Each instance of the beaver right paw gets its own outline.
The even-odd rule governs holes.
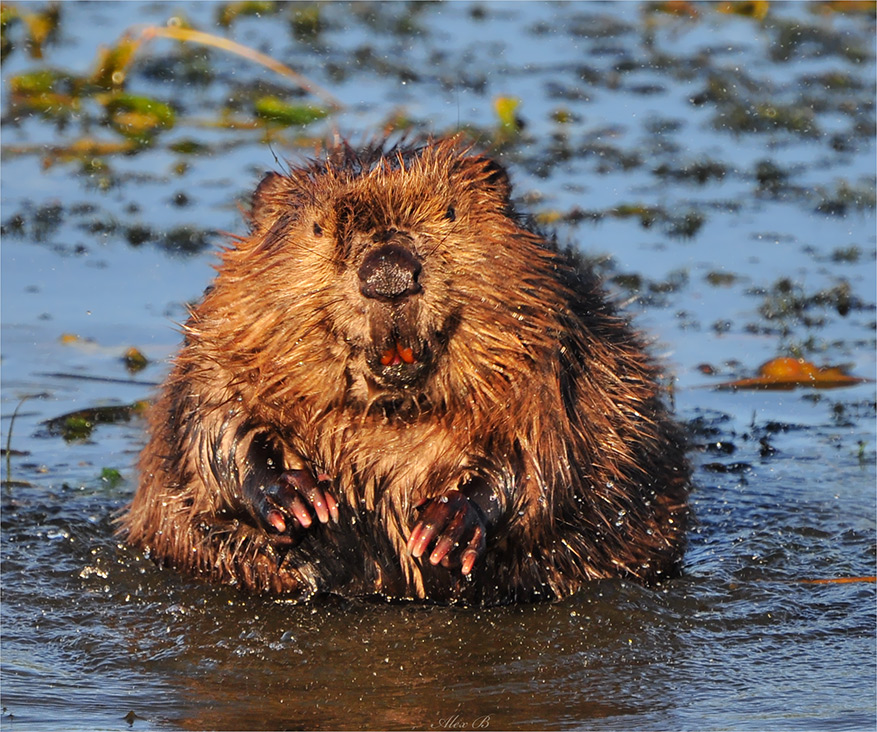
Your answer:
[[[327,524],[331,520],[337,524],[339,518],[338,503],[329,490],[330,482],[328,476],[321,475],[316,478],[307,470],[292,469],[284,472],[278,477],[277,481],[262,487],[256,502],[256,514],[267,530],[277,535],[274,540],[278,543],[292,543],[300,529],[312,526],[314,514],[320,523]]]
[[[459,490],[455,489],[442,496],[428,500],[419,507],[421,514],[411,533],[408,543],[408,551],[416,558],[423,556],[432,544],[433,549],[429,556],[429,562],[434,565],[440,564],[447,568],[459,564],[463,575],[469,575],[477,560],[485,553],[487,528],[484,515],[469,498]]]

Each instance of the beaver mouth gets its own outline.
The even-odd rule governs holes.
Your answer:
[[[398,334],[394,334],[374,350],[367,358],[368,366],[379,385],[395,389],[409,389],[421,384],[428,370],[430,358],[426,344],[418,342],[412,343],[403,339]]]

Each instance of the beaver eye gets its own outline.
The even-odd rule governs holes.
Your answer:
[[[450,221],[456,221],[456,215],[455,210],[453,205],[449,205],[445,213],[445,218]]]
[[[323,232],[322,228],[321,227],[317,222],[314,222],[313,227],[313,231],[314,235],[318,237],[322,236]]]

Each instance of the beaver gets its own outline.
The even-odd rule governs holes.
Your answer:
[[[139,461],[139,487],[121,523],[128,542],[159,562],[207,579],[302,600],[321,594],[452,603],[491,604],[564,598],[596,578],[625,577],[652,584],[677,573],[684,549],[690,474],[682,431],[663,405],[657,370],[640,336],[610,302],[596,276],[573,251],[563,251],[516,210],[506,169],[492,158],[455,138],[393,144],[381,141],[358,150],[343,142],[284,174],[268,172],[253,194],[248,233],[223,250],[217,276],[183,327],[184,343],[149,417],[150,436]]]

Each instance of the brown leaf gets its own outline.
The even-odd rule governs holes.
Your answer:
[[[788,357],[778,357],[763,364],[759,367],[757,376],[718,384],[716,388],[735,389],[760,389],[789,390],[799,387],[824,388],[835,388],[856,385],[870,380],[848,375],[841,366],[818,367],[805,359]]]

